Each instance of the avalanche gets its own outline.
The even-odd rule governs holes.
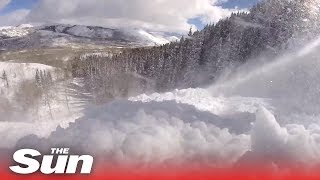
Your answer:
[[[319,53],[320,39],[315,37],[315,41],[306,45],[301,49],[295,49],[268,63],[253,65],[244,65],[231,75],[224,76],[212,86],[204,88],[176,90],[165,93],[144,94],[124,100],[117,100],[101,106],[90,106],[85,109],[82,117],[71,123],[64,122],[62,127],[55,128],[59,123],[55,122],[37,121],[25,124],[10,122],[0,122],[0,132],[2,139],[0,146],[9,148],[16,143],[16,148],[25,147],[30,147],[45,151],[53,146],[69,147],[95,155],[101,161],[107,161],[116,166],[133,166],[137,168],[152,167],[156,165],[168,166],[173,165],[182,166],[186,164],[203,167],[232,167],[239,164],[257,163],[276,168],[304,168],[315,167],[320,164],[320,116],[319,85],[320,72]]]
[[[307,127],[297,124],[287,124],[281,127],[273,114],[261,105],[263,100],[252,102],[248,99],[233,102],[246,105],[239,109],[229,109],[228,113],[248,113],[248,116],[240,116],[240,114],[229,119],[218,116],[207,110],[200,110],[203,105],[210,103],[210,98],[201,98],[193,105],[179,103],[176,99],[187,101],[197,92],[200,97],[206,91],[202,89],[194,90],[182,90],[184,95],[171,96],[171,100],[160,102],[154,101],[146,102],[142,99],[135,98],[136,102],[124,101],[118,101],[102,106],[88,108],[84,116],[73,123],[66,129],[59,128],[47,139],[40,139],[33,136],[28,136],[19,141],[18,147],[38,147],[45,150],[53,145],[61,144],[92,153],[101,158],[122,166],[132,166],[141,168],[164,164],[181,166],[185,163],[195,165],[214,167],[231,167],[241,159],[241,163],[252,160],[252,156],[259,162],[263,162],[283,167],[281,159],[292,162],[297,166],[303,167],[317,165],[320,161],[320,127],[317,123]],[[216,108],[227,106],[229,102],[227,104],[221,103],[216,104]],[[244,117],[248,118],[250,114],[253,114],[252,121],[245,121]],[[257,109],[255,113],[250,113],[253,108]],[[161,96],[166,99],[166,94]]]

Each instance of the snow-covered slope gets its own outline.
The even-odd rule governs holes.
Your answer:
[[[14,147],[18,139],[23,137],[27,134],[36,134],[42,137],[46,137],[59,126],[63,127],[67,127],[69,122],[73,122],[82,115],[79,111],[83,109],[82,104],[83,98],[73,97],[74,93],[74,89],[70,87],[74,82],[63,81],[62,77],[64,76],[61,70],[54,67],[36,63],[26,63],[0,62],[0,134],[6,134],[6,136],[0,144],[0,148]],[[41,93],[35,88],[36,78],[36,71],[43,73],[51,73],[54,83],[49,89]],[[4,72],[6,78],[4,78]]]
[[[22,25],[14,27],[15,26],[12,26],[0,27],[0,37],[5,38],[11,38],[22,37],[27,35],[33,31],[33,26],[28,24],[22,24]]]
[[[32,27],[29,25],[23,25],[15,27],[4,27],[0,28],[0,45],[0,49],[6,50],[15,49],[35,48],[44,47],[77,47],[90,46],[94,47],[109,46],[148,46],[161,45],[179,39],[172,35],[167,35],[166,33],[154,32],[149,32],[139,29],[123,30],[125,29],[115,29],[93,26],[56,24],[53,25],[44,25],[37,27]]]
[[[3,73],[5,73],[7,77],[7,79],[10,89],[13,89],[18,88],[19,84],[24,81],[29,80],[34,80],[35,78],[36,72],[37,70],[42,71],[52,72],[52,74],[55,70],[55,68],[54,67],[41,64],[33,63],[22,63],[4,62],[0,62],[0,77],[3,78]],[[0,79],[0,89],[5,92],[14,92],[9,90],[8,89],[6,80],[2,79]],[[11,94],[6,94],[7,97],[9,97],[13,94],[9,93]]]
[[[169,36],[162,33],[149,32],[142,30],[137,30],[137,34],[141,36],[141,39],[145,39],[145,41],[149,42],[150,45],[159,45],[166,44],[171,42],[178,41],[179,39],[178,37],[174,36]]]
[[[148,32],[144,30],[140,29],[129,29],[124,30],[120,29],[114,29],[94,26],[74,25],[63,25],[60,24],[56,25],[46,25],[38,29],[44,31],[49,31],[53,33],[57,33],[61,34],[69,35],[80,38],[86,38],[94,40],[120,41],[131,43],[135,43],[143,45],[161,45],[169,42],[173,40],[177,40],[178,38],[175,39],[174,36],[169,36],[164,33],[158,33]]]

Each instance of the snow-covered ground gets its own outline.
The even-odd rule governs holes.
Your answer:
[[[176,41],[180,40],[179,39],[178,37],[174,36],[167,36],[163,34],[159,33],[150,33],[143,30],[139,30],[136,32],[138,32],[137,34],[141,36],[142,39],[145,39],[145,41],[149,41],[149,44],[152,45],[161,45]]]
[[[5,96],[11,98],[15,88],[16,90],[21,83],[22,82],[28,80],[35,80],[36,70],[50,72],[54,74],[55,69],[54,67],[36,63],[24,63],[4,62],[0,62],[0,77],[3,78],[3,74],[5,73],[8,81],[9,87],[7,87],[7,83],[5,79],[0,79],[0,88],[4,93]]]
[[[28,35],[28,34],[33,31],[32,30],[33,26],[29,24],[22,24],[22,25],[14,27],[15,26],[10,26],[0,27],[0,36],[8,37],[11,38],[16,37],[20,37]]]

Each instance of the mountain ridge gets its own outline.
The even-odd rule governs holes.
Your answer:
[[[50,24],[38,26],[34,26],[27,24],[12,27],[14,26],[5,27],[0,27],[0,49],[7,50],[12,50],[33,48],[65,46],[76,47],[71,44],[78,44],[81,48],[81,44],[91,44],[94,46],[109,46],[130,47],[153,46],[162,45],[179,39],[172,34],[161,32],[148,32],[142,29],[119,29],[96,26],[75,25],[55,24]]]

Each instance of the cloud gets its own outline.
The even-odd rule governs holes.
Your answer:
[[[14,11],[8,14],[1,16],[0,17],[0,26],[15,25],[17,25],[23,23],[28,14],[29,14],[30,10],[26,9],[20,9],[15,11]]]
[[[190,0],[186,2],[185,0],[155,0],[151,1],[147,0],[70,0],[41,0],[30,10],[22,9],[14,11],[0,17],[0,25],[15,25],[23,23],[56,23],[75,24],[94,25],[118,28],[141,28],[154,31],[187,32],[191,25],[195,29],[196,29],[195,25],[190,24],[189,20],[195,18],[200,19],[203,24],[206,24],[210,22],[215,22],[230,15],[232,11],[237,11],[237,9],[226,9],[218,5],[227,0]],[[0,0],[0,10],[11,1],[9,0]]]
[[[26,20],[32,22],[40,22],[71,23],[93,25],[99,25],[111,27],[133,27],[144,28],[152,30],[169,31],[183,32],[188,30],[190,26],[188,20],[192,18],[200,18],[203,23],[214,22],[229,15],[234,9],[225,9],[219,6],[220,0],[190,0],[186,2],[185,0],[155,0],[151,1],[147,0],[76,0],[43,0],[38,3],[36,7],[31,10]]]
[[[0,0],[0,10],[1,10],[7,6],[11,1],[12,0]]]

